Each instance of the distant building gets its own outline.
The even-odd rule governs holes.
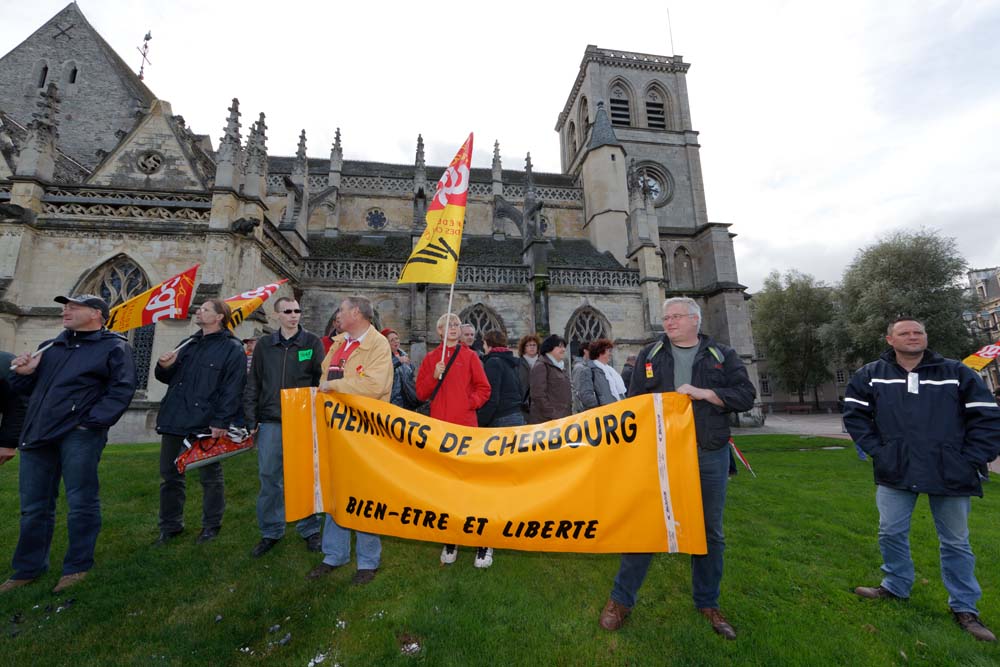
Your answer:
[[[994,343],[1000,340],[1000,267],[969,270],[968,275],[970,289],[979,303],[979,309],[976,313],[968,313],[968,318],[973,329],[980,337]],[[981,373],[993,390],[1000,386],[1000,369],[996,360],[988,366]]]

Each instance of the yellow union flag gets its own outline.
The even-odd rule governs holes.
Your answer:
[[[693,416],[689,397],[674,393],[642,395],[547,423],[504,428],[473,428],[447,423],[370,398],[301,388],[282,390],[282,429],[286,519],[290,521],[328,511],[340,526],[372,533],[440,543],[540,551],[606,553],[641,552],[707,553]]]
[[[439,180],[433,197],[426,212],[426,228],[417,242],[398,279],[398,284],[409,283],[454,283],[456,278],[467,200],[473,145],[473,134],[471,133]]]
[[[288,279],[282,279],[274,283],[268,284],[228,298],[224,300],[231,308],[230,330],[234,328],[240,324],[278,290],[281,285]]]
[[[980,371],[987,366],[1000,355],[1000,341],[985,346],[973,354],[963,359],[963,363],[976,371]]]

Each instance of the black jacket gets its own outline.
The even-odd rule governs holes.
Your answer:
[[[519,359],[514,357],[513,352],[509,351],[491,352],[483,358],[483,366],[491,388],[490,396],[487,402],[477,410],[477,419],[480,427],[489,426],[494,420],[520,412],[524,393],[522,389],[518,373]]]
[[[210,427],[227,429],[232,424],[241,424],[243,420],[242,398],[246,380],[246,358],[239,340],[228,329],[205,336],[200,330],[191,337],[192,341],[181,348],[175,361],[168,369],[156,364],[155,379],[169,385],[161,404],[157,418],[156,429],[158,433],[182,436],[204,432]]]
[[[700,388],[713,390],[726,406],[718,407],[705,400],[692,401],[698,448],[706,450],[716,450],[727,446],[731,434],[727,413],[748,411],[753,407],[756,391],[749,378],[745,365],[733,349],[717,343],[704,334],[699,334],[699,345],[693,364],[691,385]],[[635,364],[628,393],[629,397],[643,394],[675,391],[673,358],[668,338],[664,335],[660,340],[644,348],[640,353]],[[646,376],[646,363],[651,363],[652,378]]]
[[[30,394],[19,446],[23,449],[43,446],[57,440],[78,426],[96,430],[107,430],[117,422],[128,407],[135,392],[136,376],[132,350],[123,336],[102,328],[96,331],[76,332],[65,329],[55,338],[53,346],[44,352],[34,373],[27,375],[11,375],[11,384],[18,393]]]
[[[27,408],[27,397],[16,392],[11,383],[14,375],[14,371],[8,371],[15,356],[7,352],[0,352],[0,447],[17,448],[20,443],[19,438]]]
[[[255,347],[244,394],[244,409],[249,427],[261,422],[281,422],[281,390],[287,388],[311,387],[318,386],[322,374],[321,365],[325,355],[322,343],[318,337],[300,326],[298,332],[290,339],[282,342],[279,330],[260,337]]]
[[[890,349],[855,373],[846,389],[844,420],[851,437],[873,459],[875,484],[921,493],[955,496],[982,496],[979,470],[1000,453],[1000,408],[979,377],[963,364],[928,350],[911,375],[896,362],[895,352]]]

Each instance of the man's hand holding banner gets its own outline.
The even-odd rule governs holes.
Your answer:
[[[545,424],[493,429],[477,429],[446,423],[372,399],[305,388],[282,391],[282,408],[286,520],[292,521],[317,512],[330,512],[339,525],[361,531],[440,543],[557,552],[680,552],[704,555],[706,549],[693,415],[689,398],[675,393],[639,396]]]

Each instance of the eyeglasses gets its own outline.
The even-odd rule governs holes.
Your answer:
[[[663,317],[663,321],[678,321],[684,318],[689,317],[694,317],[694,314],[688,313],[690,314],[678,314],[666,315]]]
[[[299,309],[286,309],[280,312],[284,313],[282,314],[288,315],[293,313],[297,314],[301,314],[303,310]]]

